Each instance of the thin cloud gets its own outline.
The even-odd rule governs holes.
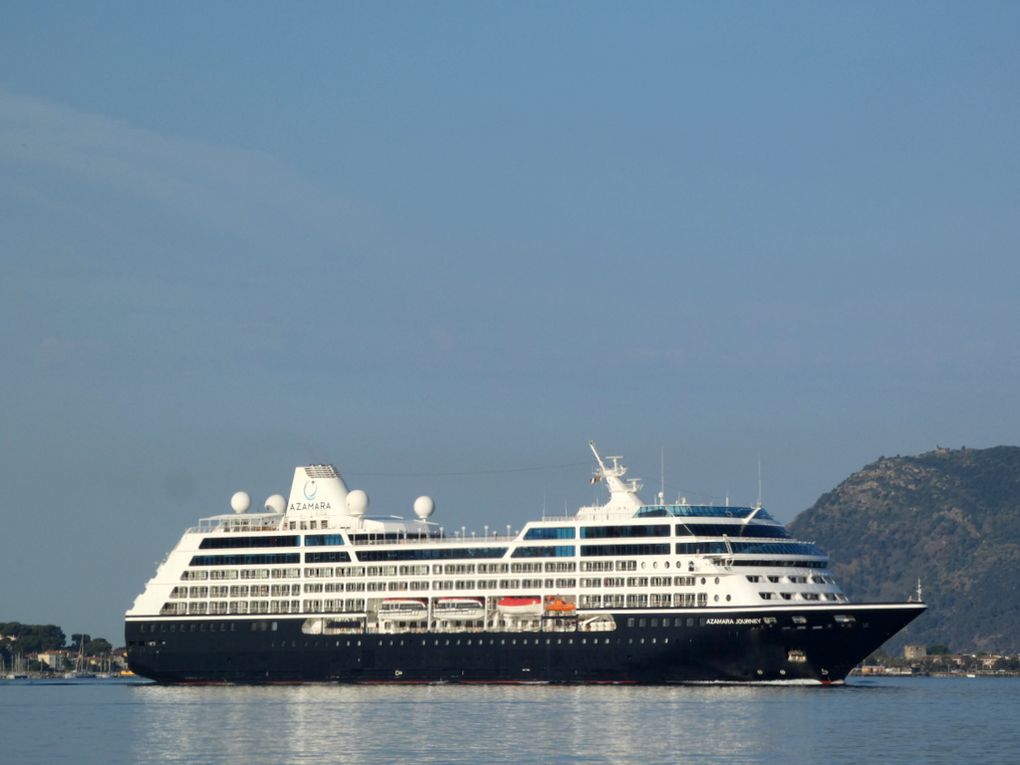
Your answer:
[[[267,153],[180,139],[133,126],[110,117],[84,112],[47,100],[19,94],[0,86],[0,166],[8,169],[0,185],[9,194],[29,198],[40,191],[21,188],[29,177],[38,185],[40,174],[56,175],[60,181],[85,184],[87,190],[126,196],[136,203],[140,201],[159,211],[240,239],[263,243],[278,239],[281,245],[297,232],[323,239],[326,244],[342,243],[353,205],[334,191],[313,182]],[[69,192],[51,179],[45,186],[50,195],[62,195]],[[58,206],[60,202],[39,198],[39,205]]]
[[[42,339],[36,346],[34,350],[37,363],[42,367],[54,367],[70,361],[100,358],[108,354],[110,350],[109,343],[103,340],[84,340],[65,337],[48,336]]]
[[[456,349],[456,341],[452,333],[445,329],[436,327],[438,328],[432,328],[428,333],[434,347],[441,351],[449,353]]]

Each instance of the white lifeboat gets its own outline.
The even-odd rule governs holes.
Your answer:
[[[447,597],[436,600],[433,606],[433,615],[436,619],[447,620],[476,620],[484,618],[484,607],[481,599],[465,597]]]
[[[378,614],[379,619],[385,621],[415,621],[427,619],[428,611],[425,601],[421,599],[405,598],[393,598],[391,599],[384,599],[380,606]]]
[[[540,616],[543,611],[543,606],[541,597],[537,596],[510,596],[501,598],[497,606],[499,612],[506,615],[523,616]]]

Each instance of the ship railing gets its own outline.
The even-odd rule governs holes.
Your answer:
[[[202,520],[197,526],[193,526],[186,529],[185,533],[208,533],[216,531],[220,531],[228,533],[246,533],[260,531],[281,531],[279,522],[266,522],[246,524],[225,524],[217,520],[212,520],[208,521]]]
[[[621,518],[634,517],[633,513],[625,512],[618,510],[606,510],[601,512],[586,513],[580,520],[576,514],[554,515],[542,515],[540,520],[554,522],[574,522],[581,520],[586,522],[593,521],[606,521],[619,522]]]
[[[453,533],[442,533],[431,536],[416,537],[412,536],[393,538],[376,538],[368,537],[357,540],[356,545],[417,545],[441,543],[482,544],[507,543],[519,540],[519,536],[515,534],[510,535],[493,533],[467,532],[462,534],[459,530]]]

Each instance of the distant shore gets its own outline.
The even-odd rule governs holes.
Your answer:
[[[923,677],[946,678],[1013,678],[1020,677],[1020,671],[1006,670],[941,671],[931,671],[905,668],[875,666],[857,667],[849,675],[859,677],[887,676],[892,677]]]

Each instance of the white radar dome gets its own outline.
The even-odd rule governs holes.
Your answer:
[[[435,504],[432,498],[425,496],[420,496],[415,501],[413,505],[414,512],[418,518],[424,520],[430,517],[433,513],[435,509]]]
[[[346,501],[348,513],[353,516],[363,516],[367,511],[369,504],[369,499],[367,494],[363,490],[357,489],[347,493]]]
[[[280,514],[284,512],[286,508],[286,500],[281,494],[274,494],[267,498],[264,505],[266,511],[268,512]]]
[[[233,512],[240,514],[248,511],[251,505],[251,499],[248,493],[244,491],[238,491],[231,496],[230,504]]]

